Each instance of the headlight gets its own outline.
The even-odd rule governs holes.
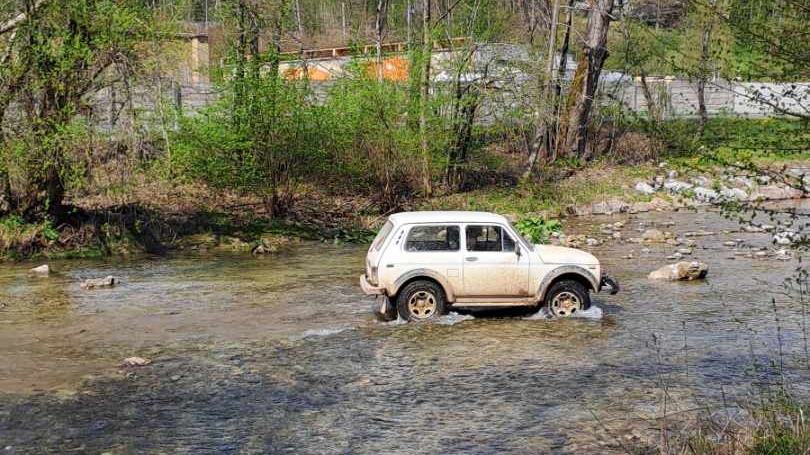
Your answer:
[[[377,285],[378,283],[378,267],[374,266],[373,265],[370,269],[370,275],[369,279],[371,280],[372,284]]]

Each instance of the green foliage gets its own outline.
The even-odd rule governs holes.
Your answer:
[[[546,219],[539,217],[528,217],[522,219],[515,224],[515,228],[527,239],[533,243],[538,244],[543,244],[547,243],[552,233],[560,232],[562,228],[562,224],[559,220],[551,219]]]

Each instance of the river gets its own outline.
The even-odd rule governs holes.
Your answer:
[[[782,293],[781,284],[799,262],[747,256],[770,242],[769,234],[740,232],[737,223],[705,210],[572,219],[566,223],[570,232],[592,232],[599,223],[625,221],[624,237],[639,236],[637,231],[656,226],[681,234],[702,229],[716,234],[695,237],[694,258],[710,264],[706,282],[652,282],[645,275],[664,264],[675,248],[665,244],[642,245],[612,241],[590,248],[623,286],[619,295],[597,295],[595,317],[552,321],[518,312],[454,313],[433,324],[379,323],[372,314],[373,299],[362,295],[357,284],[366,247],[305,244],[291,253],[257,258],[234,254],[53,262],[50,277],[31,276],[28,264],[0,264],[0,454],[37,453],[283,453],[307,454],[536,453],[624,453],[628,444],[656,445],[660,427],[679,428],[695,411],[736,413],[757,384],[788,381],[801,391],[808,382],[804,308]],[[82,290],[80,280],[110,274],[122,279],[113,289]],[[120,362],[130,355],[152,359],[150,366],[123,368]],[[738,249],[722,244],[733,239],[745,240]]]

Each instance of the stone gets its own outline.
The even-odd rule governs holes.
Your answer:
[[[673,180],[671,179],[676,179],[678,176],[678,172],[675,170],[670,170],[667,174],[668,179]]]
[[[665,233],[657,229],[646,229],[643,233],[641,238],[645,241],[652,242],[664,242],[666,239]]]
[[[690,178],[691,183],[698,187],[709,187],[711,183],[710,179],[704,176],[698,176],[691,179]]]
[[[750,196],[750,200],[773,200],[796,199],[803,197],[803,192],[795,188],[787,187],[783,187],[776,185],[764,185],[756,189]]]
[[[108,276],[103,278],[87,279],[80,285],[84,289],[91,289],[107,287],[112,287],[116,285],[118,281],[114,276]]]
[[[757,233],[764,232],[764,231],[761,227],[753,225],[747,225],[742,228],[745,232],[753,233]]]
[[[140,357],[134,356],[133,357],[129,357],[123,360],[122,365],[128,367],[140,367],[145,366],[151,364],[151,360]]]
[[[591,209],[591,214],[596,215],[609,215],[617,213],[622,213],[626,212],[630,209],[630,205],[625,202],[617,200],[611,200],[609,201],[605,201],[592,204]]]
[[[676,252],[676,253],[666,257],[667,260],[678,260],[682,258],[682,254]]]
[[[591,238],[587,238],[586,240],[586,244],[589,246],[595,246],[599,244],[600,243],[597,239]]]
[[[801,239],[801,235],[791,230],[787,230],[785,231],[776,233],[773,237],[773,243],[780,245],[790,245],[799,242]]]
[[[663,188],[669,192],[674,194],[678,194],[693,188],[693,185],[682,181],[674,180],[669,180],[663,184]]]
[[[693,192],[695,199],[704,202],[713,202],[719,199],[720,195],[714,190],[708,188],[702,187],[694,187]]]
[[[51,272],[50,271],[49,265],[46,264],[30,269],[30,272],[40,275],[47,275]]]
[[[618,240],[622,238],[622,236],[621,232],[615,232],[612,234],[612,238]]]
[[[677,263],[664,266],[657,270],[652,272],[648,276],[649,279],[657,280],[680,281],[688,281],[704,279],[708,271],[708,265],[699,261],[682,261]]]
[[[650,253],[651,250],[648,248],[642,248],[641,251],[641,253],[647,254]]]
[[[689,248],[681,248],[677,250],[677,253],[684,255],[691,255],[693,252],[693,250]]]
[[[775,259],[785,261],[792,259],[792,254],[788,251],[785,249],[780,249],[775,252]]]
[[[738,244],[736,242],[732,241],[727,241],[723,242],[723,245],[727,247],[734,247]]]
[[[645,182],[637,182],[634,188],[638,192],[647,195],[651,195],[655,193],[655,189],[649,184]]]
[[[720,191],[720,196],[722,200],[729,201],[743,201],[747,200],[749,196],[747,192],[741,189],[737,188],[733,188],[723,187]]]

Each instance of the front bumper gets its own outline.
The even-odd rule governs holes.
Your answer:
[[[606,274],[602,274],[600,281],[599,290],[601,292],[605,286],[609,287],[609,291],[612,296],[619,292],[620,288],[618,281]]]
[[[372,295],[380,295],[385,293],[385,289],[383,287],[375,286],[371,285],[368,281],[365,275],[361,275],[360,280],[360,284],[361,288],[365,294]]]

